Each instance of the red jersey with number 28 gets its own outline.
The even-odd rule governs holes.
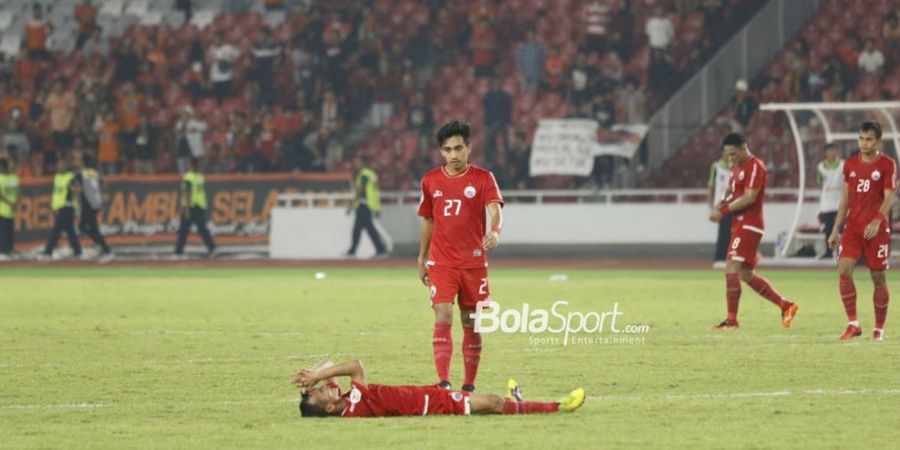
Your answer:
[[[848,186],[848,200],[847,229],[861,230],[873,220],[880,217],[882,221],[888,220],[879,211],[884,199],[884,190],[896,190],[897,186],[895,161],[889,157],[882,154],[873,161],[867,163],[863,161],[860,153],[849,157],[844,166],[844,179]]]
[[[486,229],[486,207],[493,202],[504,203],[494,175],[488,170],[469,164],[465,172],[452,176],[448,174],[443,166],[430,171],[423,176],[421,197],[418,212],[419,217],[434,219],[429,252],[428,264],[465,269],[487,267],[486,252],[482,244]]]
[[[744,209],[733,213],[734,219],[732,223],[732,229],[741,229],[744,225],[757,228],[761,234],[764,229],[763,210],[767,177],[767,171],[762,160],[751,154],[743,164],[734,166],[731,171],[731,178],[729,183],[731,190],[731,197],[726,200],[731,202],[739,198],[749,189],[756,190],[758,194],[755,201]]]

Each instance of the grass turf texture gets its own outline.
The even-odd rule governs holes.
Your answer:
[[[871,283],[864,271],[857,272],[860,317],[866,334],[850,343],[835,340],[846,324],[837,291],[837,275],[831,272],[763,271],[776,287],[802,306],[793,329],[781,330],[778,310],[744,286],[739,331],[713,332],[708,329],[724,317],[724,281],[720,272],[636,271],[568,271],[568,282],[550,282],[551,271],[497,269],[491,272],[491,289],[503,308],[518,307],[523,301],[544,309],[560,298],[571,302],[565,311],[607,311],[618,301],[622,324],[649,324],[643,345],[531,345],[528,335],[487,334],[477,386],[480,393],[501,393],[508,376],[518,377],[529,400],[554,400],[574,387],[585,386],[589,397],[583,409],[570,415],[356,419],[299,419],[296,389],[286,383],[295,369],[325,359],[363,358],[371,382],[428,384],[436,382],[431,355],[432,311],[414,270],[329,270],[327,279],[315,280],[312,270],[47,269],[4,269],[0,274],[0,430],[3,448],[103,448],[294,447],[421,448],[774,447],[892,447],[900,439],[895,410],[900,401],[898,345],[890,330],[900,319],[888,318],[888,341],[872,343]],[[454,359],[451,369],[456,387],[462,382],[461,331],[454,323]],[[900,280],[891,277],[891,291],[900,294]]]

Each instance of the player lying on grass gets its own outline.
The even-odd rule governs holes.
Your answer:
[[[571,412],[583,405],[585,393],[581,387],[557,402],[532,402],[523,400],[518,384],[513,380],[509,381],[509,392],[505,398],[497,395],[483,394],[447,390],[436,385],[416,386],[397,386],[368,384],[362,363],[358,360],[345,362],[335,365],[329,361],[312,368],[303,368],[296,373],[291,382],[301,387],[301,400],[299,406],[302,417],[377,417],[400,416],[549,413],[558,411]],[[343,394],[334,377],[349,377],[351,382],[349,391]]]

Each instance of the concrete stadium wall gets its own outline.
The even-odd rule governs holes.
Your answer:
[[[681,246],[687,244],[713,244],[716,238],[716,225],[707,221],[708,209],[703,203],[673,204],[632,203],[628,204],[509,204],[504,209],[503,246],[556,245],[575,246],[635,244],[633,245]],[[270,243],[270,255],[274,258],[312,258],[321,259],[340,258],[349,247],[353,216],[346,214],[343,208],[318,208],[273,209]],[[417,247],[419,239],[420,218],[416,216],[416,205],[385,205],[380,220],[395,246],[406,248]],[[795,203],[770,203],[765,208],[766,230],[763,243],[772,244],[780,233],[789,229],[795,209]],[[815,203],[804,206],[800,223],[815,223],[817,211]],[[358,256],[364,257],[375,253],[369,239],[364,234]]]

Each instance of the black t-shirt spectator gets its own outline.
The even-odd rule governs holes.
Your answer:
[[[501,89],[497,90],[488,91],[483,98],[484,113],[485,123],[489,126],[495,125],[502,126],[508,125],[511,121],[512,117],[512,108],[510,95]]]

